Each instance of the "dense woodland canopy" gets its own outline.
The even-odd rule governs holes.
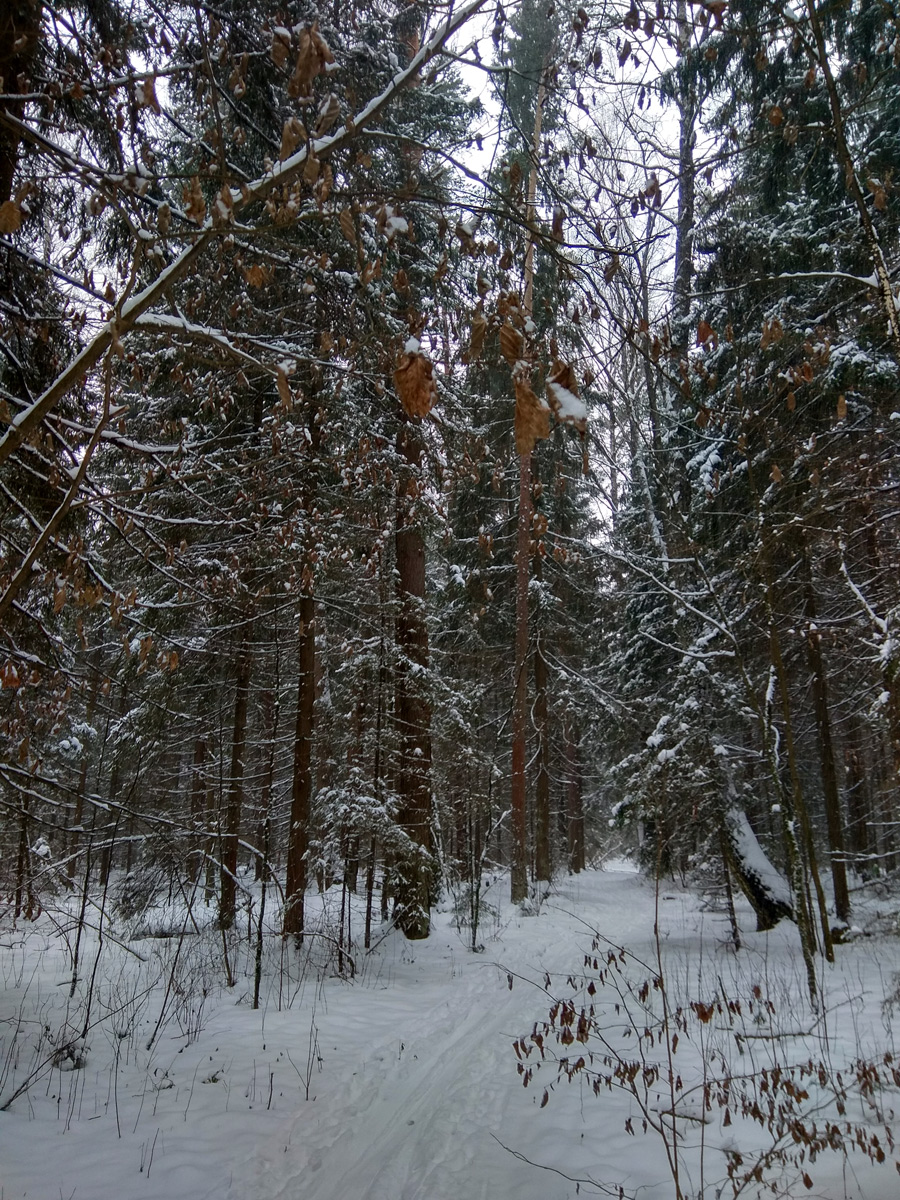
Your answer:
[[[220,928],[304,935],[306,895],[336,880],[367,895],[365,944],[383,919],[422,938],[440,890],[452,885],[470,908],[474,947],[484,871],[509,867],[513,900],[533,905],[555,873],[580,870],[614,840],[633,839],[652,868],[746,890],[764,927],[786,916],[798,922],[808,967],[850,921],[853,881],[897,871],[900,770],[900,550],[898,224],[900,13],[894,1],[608,1],[291,0],[285,4],[9,0],[0,19],[0,289],[0,890],[14,917],[29,919],[65,888],[133,910],[162,891],[214,905]]]

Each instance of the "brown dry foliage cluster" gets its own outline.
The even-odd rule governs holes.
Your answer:
[[[394,383],[405,412],[411,418],[422,418],[428,415],[437,399],[437,390],[433,375],[433,365],[426,355],[419,352],[402,354],[394,373]]]
[[[533,451],[537,441],[548,438],[550,432],[549,423],[550,411],[534,392],[527,376],[515,377],[515,394],[516,398],[514,427],[516,448],[519,455],[528,455]]]

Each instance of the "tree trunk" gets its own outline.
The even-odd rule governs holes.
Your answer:
[[[34,907],[32,897],[30,853],[28,831],[28,798],[23,795],[21,801],[19,833],[14,904],[14,921],[24,914],[27,919],[32,919]]]
[[[41,0],[6,0],[0,20],[0,91],[9,97],[30,87],[29,75],[39,41],[43,5]],[[13,178],[18,157],[20,139],[12,130],[0,125],[0,204],[11,199]],[[24,110],[24,103],[10,98],[0,101],[0,110],[21,120]]]
[[[238,659],[231,764],[226,806],[224,828],[221,839],[219,925],[222,930],[230,929],[234,923],[236,912],[236,880],[238,860],[238,846],[243,798],[244,756],[247,724],[251,661],[246,633],[244,633]]]
[[[67,876],[74,881],[74,859],[79,852],[83,830],[84,808],[88,774],[92,758],[92,749],[88,743],[83,749],[76,792],[75,806],[72,824],[69,830],[64,855]],[[88,726],[92,725],[96,708],[96,703],[100,682],[100,672],[95,664],[91,670],[90,688],[85,713],[85,721]]]
[[[794,917],[791,887],[771,863],[758,841],[744,810],[735,803],[725,812],[723,850],[728,864],[757,915],[757,930],[764,931],[772,929],[781,919]]]
[[[277,733],[277,703],[275,695],[272,690],[266,688],[261,697],[261,706],[265,737],[263,775],[258,814],[256,844],[260,852],[256,855],[255,878],[257,882],[267,877],[270,840],[271,816],[271,798],[274,778],[275,762],[275,741]]]
[[[549,741],[548,699],[547,695],[548,681],[547,663],[543,651],[543,633],[539,630],[537,634],[534,658],[534,670],[535,690],[534,711],[537,739],[537,754],[535,792],[535,858],[534,877],[540,893],[542,884],[549,882],[551,875]]]
[[[675,345],[685,354],[689,343],[689,330],[693,260],[695,190],[694,146],[696,115],[696,98],[694,94],[694,70],[688,60],[693,22],[687,12],[687,0],[678,0],[677,9],[678,43],[678,62],[676,66],[678,77],[679,139],[678,192],[672,310],[673,339]]]
[[[207,785],[204,770],[208,745],[203,737],[195,739],[191,784],[191,824],[198,837],[207,818],[206,810],[206,793]],[[203,857],[196,856],[188,873],[190,880],[195,883],[199,878],[203,867]]]
[[[304,904],[308,877],[308,857],[312,786],[312,744],[314,728],[314,710],[316,683],[316,636],[315,601],[310,591],[301,596],[298,640],[299,648],[298,693],[295,735],[292,791],[283,930],[285,935],[302,936],[305,926]]]
[[[567,844],[569,868],[571,872],[577,874],[585,869],[585,835],[582,785],[578,751],[573,725],[573,718],[568,716],[565,725],[565,739],[567,774],[567,792],[566,815]]]
[[[403,472],[398,488],[395,543],[398,609],[396,627],[398,662],[396,678],[396,717],[400,739],[397,788],[400,802],[397,820],[411,842],[407,851],[395,862],[393,886],[398,927],[411,939],[425,938],[429,935],[431,892],[433,884],[431,790],[431,711],[423,683],[429,660],[428,634],[425,618],[425,547],[423,530],[415,510],[421,459],[421,439],[415,423],[405,419],[398,434],[398,450],[409,470]]]
[[[869,774],[864,765],[864,750],[858,717],[854,715],[848,720],[845,753],[846,778],[845,795],[848,818],[848,838],[854,855],[867,856],[869,852],[869,823],[871,811],[868,780]]]
[[[511,902],[522,903],[527,896],[526,746],[527,700],[528,602],[532,510],[531,487],[531,454],[522,454],[520,458],[520,487],[517,538],[515,666],[512,719],[511,810],[512,841]]]
[[[822,655],[820,634],[816,626],[815,598],[808,558],[804,556],[806,579],[807,657],[811,673],[814,708],[819,737],[820,763],[830,854],[836,916],[840,922],[847,923],[850,918],[850,902],[846,871],[844,825],[841,809],[832,737],[826,674]]]
[[[520,455],[520,480],[516,556],[516,605],[515,666],[512,719],[511,814],[512,835],[511,902],[521,904],[527,897],[527,792],[526,769],[527,693],[527,661],[529,637],[529,594],[532,520],[533,516],[532,483],[532,457],[530,452]],[[546,92],[543,74],[547,65],[546,58],[536,100],[532,144],[532,165],[529,177],[525,216],[530,221],[534,218],[537,182],[537,166],[540,150],[543,108]],[[527,243],[524,267],[524,285],[523,309],[527,320],[532,317],[534,276],[534,238],[530,235]]]

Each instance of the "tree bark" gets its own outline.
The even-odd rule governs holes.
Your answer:
[[[263,774],[258,816],[256,844],[260,852],[256,855],[255,878],[257,882],[267,877],[270,840],[271,816],[271,798],[273,786],[275,765],[275,741],[277,733],[277,702],[274,692],[270,689],[266,689],[261,696],[261,706],[265,737]]]
[[[422,450],[420,434],[413,420],[405,419],[398,433],[397,448],[406,465],[398,486],[395,543],[398,609],[396,627],[398,662],[395,684],[396,716],[400,742],[397,788],[400,801],[397,821],[408,836],[410,847],[394,864],[393,887],[398,927],[411,939],[426,938],[430,931],[430,906],[433,881],[432,844],[431,755],[431,711],[423,683],[429,662],[429,647],[425,613],[425,545],[423,531],[415,510]]]
[[[851,910],[845,859],[846,852],[844,830],[833,745],[826,673],[821,648],[821,637],[816,624],[815,597],[808,558],[804,554],[806,599],[805,610],[808,624],[806,640],[807,656],[812,678],[812,692],[819,739],[820,763],[826,819],[829,841],[835,910],[838,920],[844,923],[849,922]]]
[[[687,61],[693,24],[687,14],[687,0],[678,0],[677,9],[678,43],[678,62],[675,68],[678,74],[679,142],[678,193],[672,310],[673,342],[685,354],[688,344],[693,264],[695,186],[694,144],[696,117],[696,101],[694,93],[693,70]]]
[[[551,876],[549,746],[548,687],[548,672],[543,650],[543,633],[539,630],[536,637],[534,660],[535,699],[534,704],[534,717],[537,739],[537,753],[535,791],[535,854],[534,877],[538,885],[549,881]]]
[[[522,903],[527,896],[526,736],[527,706],[528,602],[532,509],[531,486],[531,454],[520,455],[520,488],[517,535],[515,666],[512,719],[511,807],[512,846],[511,881],[511,902]]]
[[[292,791],[283,928],[284,934],[301,937],[305,927],[305,895],[308,879],[309,830],[312,792],[312,744],[314,728],[314,710],[316,683],[316,628],[314,595],[308,590],[301,598],[298,637],[299,662],[298,669],[298,695],[295,734]]]
[[[67,844],[65,848],[66,870],[67,875],[74,880],[74,860],[70,865],[68,860],[73,860],[79,852],[83,830],[84,808],[88,774],[92,757],[90,745],[85,745],[83,749],[76,794],[75,807],[72,824],[68,832]],[[100,672],[95,664],[91,670],[91,678],[89,694],[85,714],[85,721],[88,726],[92,725],[96,708],[96,702],[100,684]]]
[[[726,867],[730,867],[756,914],[758,931],[771,930],[781,919],[794,917],[794,908],[791,898],[791,887],[772,865],[762,849],[743,809],[735,803],[725,813],[723,824],[724,829],[723,852],[726,858]]]
[[[206,759],[207,747],[205,738],[197,738],[195,742],[191,782],[191,823],[197,834],[202,829],[206,819],[206,781],[204,768]],[[195,883],[199,878],[203,865],[202,857],[196,856],[188,873],[190,880]]]
[[[221,839],[219,925],[222,930],[229,929],[234,923],[236,912],[236,881],[238,858],[238,846],[243,798],[244,759],[247,723],[251,662],[246,632],[243,637],[238,659],[231,764],[226,804],[224,828]]]
[[[581,775],[576,738],[574,732],[573,719],[570,715],[566,720],[565,729],[566,762],[567,766],[567,798],[566,809],[567,845],[570,872],[577,874],[585,869],[585,834],[583,800]]]
[[[10,96],[28,89],[30,82],[28,78],[39,42],[43,5],[41,0],[8,0],[0,17],[0,92]],[[18,159],[20,139],[12,129],[0,123],[0,205],[12,198],[12,184]],[[0,100],[0,113],[8,113],[21,120],[24,109],[24,102],[13,99]]]

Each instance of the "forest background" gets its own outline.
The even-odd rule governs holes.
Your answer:
[[[0,873],[7,918],[33,920],[60,894],[76,895],[86,927],[176,896],[219,927],[226,975],[233,938],[257,938],[257,999],[265,938],[304,940],[311,887],[363,896],[365,947],[382,921],[422,939],[442,888],[455,887],[476,942],[485,871],[509,867],[512,901],[537,907],[555,872],[577,871],[629,828],[654,870],[745,890],[764,929],[789,916],[799,928],[809,990],[852,922],[852,888],[896,872],[900,736],[897,425],[900,324],[897,296],[900,18],[893,4],[822,3],[483,3],[180,4],[12,0],[0,26],[0,619]],[[333,944],[351,949],[344,904]]]

